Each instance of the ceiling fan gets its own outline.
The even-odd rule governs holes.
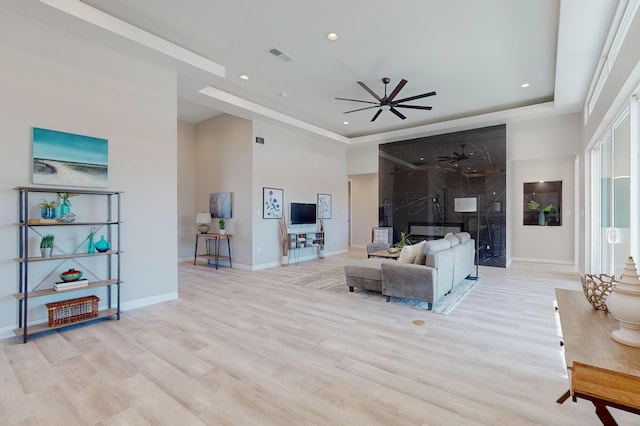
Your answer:
[[[372,122],[376,120],[383,110],[390,111],[403,120],[407,118],[395,108],[402,108],[426,110],[431,110],[432,106],[402,105],[403,103],[431,96],[436,95],[435,91],[405,98],[397,100],[394,99],[406,84],[408,80],[402,79],[391,93],[387,96],[387,87],[391,78],[385,77],[381,79],[384,85],[384,96],[380,97],[364,83],[360,81],[356,82],[377,100],[377,102],[343,98],[334,98],[336,99],[364,103],[374,105],[367,107],[361,108],[344,112],[345,114],[374,108],[379,108],[370,121]]]
[[[465,144],[459,144],[462,148],[462,153],[454,152],[449,156],[438,156],[438,160],[436,161],[442,162],[446,161],[451,163],[455,165],[462,161],[470,161],[471,157],[471,156],[466,154],[465,151]]]

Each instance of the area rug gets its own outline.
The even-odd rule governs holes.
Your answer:
[[[346,283],[343,267],[337,267],[304,277],[298,280],[291,282],[294,284],[337,293],[344,294],[348,297],[359,297],[386,303],[386,297],[380,293],[359,288],[355,288],[353,293],[349,292]],[[428,310],[427,303],[411,299],[395,297],[391,297],[390,303],[398,304],[415,309],[446,315],[452,312],[455,308],[473,289],[481,280],[481,278],[477,280],[466,279],[458,285],[448,294],[442,297],[439,301],[435,303],[432,310]]]

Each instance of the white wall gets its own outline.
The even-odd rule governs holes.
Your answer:
[[[178,217],[178,257],[181,259],[193,259],[194,251],[194,234],[196,231],[195,216],[197,211],[196,206],[196,169],[194,166],[196,162],[196,125],[178,120],[177,136],[178,162],[177,161],[178,189],[177,211]]]
[[[18,256],[17,231],[17,196],[13,188],[31,183],[31,134],[33,126],[104,138],[109,140],[109,189],[124,191],[123,199],[122,260],[122,301],[125,309],[177,297],[177,227],[176,104],[177,90],[175,74],[143,64],[114,52],[14,14],[0,10],[0,151],[0,206],[0,274],[5,278],[0,293],[0,336],[16,327],[17,304],[12,294],[18,291],[18,266],[13,259]],[[31,304],[32,320],[44,320],[47,311],[44,307]],[[81,196],[75,208],[80,215],[83,202]],[[86,230],[81,230],[77,236],[80,240],[86,236]],[[47,302],[52,298],[42,298],[37,302]],[[68,298],[55,295],[57,300]]]
[[[278,220],[262,219],[262,210],[263,187],[283,188],[286,217],[289,221],[289,202],[316,203],[318,193],[331,194],[332,208],[332,218],[324,220],[325,232],[325,250],[327,254],[342,252],[347,249],[347,215],[348,203],[347,196],[346,149],[343,144],[290,128],[262,121],[253,121],[253,140],[257,137],[263,137],[265,141],[264,145],[253,143],[253,180],[251,189],[253,197],[253,264],[255,268],[278,264],[279,258]],[[301,226],[297,225],[290,229],[299,230]]]
[[[573,264],[576,262],[574,250],[576,233],[575,184],[575,159],[579,149],[581,133],[580,114],[571,114],[555,117],[511,123],[507,125],[507,190],[508,194],[507,233],[507,265],[512,260],[523,260],[553,262]],[[548,181],[562,180],[563,184],[562,204],[563,224],[559,227],[526,226],[522,224],[523,198],[523,183],[541,181],[541,180]]]
[[[353,175],[374,173],[378,173],[379,161],[379,146],[377,144],[361,147],[347,147],[347,175]]]
[[[351,185],[352,232],[351,241],[351,246],[364,247],[371,242],[372,236],[372,228],[378,226],[379,193],[379,181],[377,173],[350,175]]]
[[[232,218],[226,221],[226,231],[233,235],[231,242],[233,266],[250,268],[253,263],[251,246],[252,232],[251,213],[252,209],[251,186],[253,172],[252,167],[252,125],[250,121],[229,115],[223,114],[197,124],[196,129],[196,211],[209,212],[209,194],[216,192],[232,192]],[[214,221],[211,229],[218,230],[218,223]]]

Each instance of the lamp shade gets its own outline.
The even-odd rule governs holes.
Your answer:
[[[477,197],[465,197],[463,198],[454,198],[454,212],[477,212]]]
[[[207,224],[212,222],[210,213],[197,213],[196,218],[196,224]]]

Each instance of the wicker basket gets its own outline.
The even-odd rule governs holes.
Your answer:
[[[88,319],[95,318],[98,316],[98,303],[100,299],[94,295],[45,304],[48,310],[48,321],[50,327],[68,324]]]

